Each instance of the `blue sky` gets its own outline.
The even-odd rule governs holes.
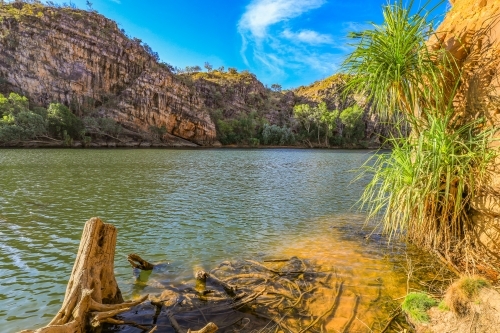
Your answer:
[[[357,31],[368,27],[367,22],[382,22],[382,5],[387,4],[386,0],[203,0],[165,0],[161,1],[103,0],[93,0],[93,8],[100,13],[118,22],[129,36],[140,38],[160,55],[161,60],[181,68],[197,65],[202,67],[206,61],[216,68],[222,66],[251,70],[264,84],[280,83],[285,89],[306,85],[334,74],[348,51],[346,36],[349,31]],[[76,6],[83,9],[87,8],[85,0],[72,0]],[[446,5],[444,3],[436,13],[444,13]],[[439,0],[431,0],[433,4]],[[70,1],[54,1],[61,3]]]

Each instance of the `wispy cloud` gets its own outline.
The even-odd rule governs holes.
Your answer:
[[[254,38],[262,39],[266,37],[267,29],[270,26],[279,22],[297,17],[310,10],[321,7],[325,2],[325,0],[254,0],[247,6],[246,11],[240,20],[238,25],[240,33],[244,33],[249,31]]]
[[[325,4],[326,0],[252,0],[238,23],[238,31],[242,38],[241,55],[246,65],[265,80],[281,81],[286,79],[289,73],[297,74],[314,71],[320,76],[331,75],[338,67],[339,60],[338,51],[345,47],[333,35],[317,31],[306,25],[311,24],[306,20],[302,20],[302,16],[315,9],[319,8]]]
[[[121,4],[121,0],[109,0],[111,1],[118,4]]]
[[[282,33],[282,36],[292,41],[300,42],[310,44],[312,45],[329,44],[333,43],[333,39],[331,35],[318,33],[318,32],[310,30],[302,30],[298,32],[293,32],[289,29],[285,29]]]

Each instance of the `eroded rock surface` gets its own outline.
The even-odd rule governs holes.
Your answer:
[[[485,116],[491,124],[498,127],[500,123],[500,0],[455,0],[450,2],[452,6],[439,28],[436,37],[429,41],[429,45],[436,48],[443,45],[455,59],[458,65],[463,72],[463,82],[460,87],[454,102],[454,106],[458,116],[468,119]],[[495,254],[500,256],[500,209],[497,203],[500,196],[500,157],[491,167],[491,181],[484,187],[484,192],[473,204],[476,211],[473,217],[481,242],[487,246],[488,250]]]
[[[139,40],[127,38],[115,22],[96,13],[67,8],[56,8],[19,3],[10,6],[0,6],[0,88],[5,91],[17,91],[29,96],[31,101],[43,105],[56,101],[64,103],[81,116],[92,110],[114,119],[128,129],[135,131],[148,131],[151,126],[167,128],[167,133],[201,145],[210,145],[215,141],[216,131],[202,97],[155,60],[154,56],[143,47]]]

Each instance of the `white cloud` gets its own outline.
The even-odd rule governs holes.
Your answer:
[[[282,34],[283,37],[290,40],[309,44],[313,45],[328,44],[332,44],[333,40],[332,36],[326,34],[322,34],[315,31],[305,29],[298,32],[293,32],[288,29],[285,29]]]
[[[292,71],[297,75],[314,72],[324,76],[330,75],[338,68],[339,58],[337,53],[344,47],[339,41],[331,35],[318,32],[306,27],[300,26],[308,23],[297,18],[325,4],[327,0],[252,0],[239,20],[237,28],[242,38],[241,55],[246,65],[264,79],[274,82],[287,79],[287,74]]]
[[[111,1],[118,4],[121,4],[121,0],[109,0]]]
[[[325,2],[325,0],[253,0],[247,7],[245,12],[239,22],[238,26],[240,33],[250,32],[253,37],[262,39],[266,37],[267,29],[270,26],[279,22],[297,17],[310,10],[321,7]]]

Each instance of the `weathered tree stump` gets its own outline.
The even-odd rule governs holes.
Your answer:
[[[111,317],[126,311],[147,299],[147,295],[138,301],[123,303],[123,298],[114,276],[114,260],[117,231],[113,225],[103,223],[99,218],[93,218],[86,222],[74,266],[69,280],[61,309],[46,327],[35,330],[25,330],[20,333],[82,333],[92,331],[92,327],[96,327],[105,322],[117,324],[122,322]]]

